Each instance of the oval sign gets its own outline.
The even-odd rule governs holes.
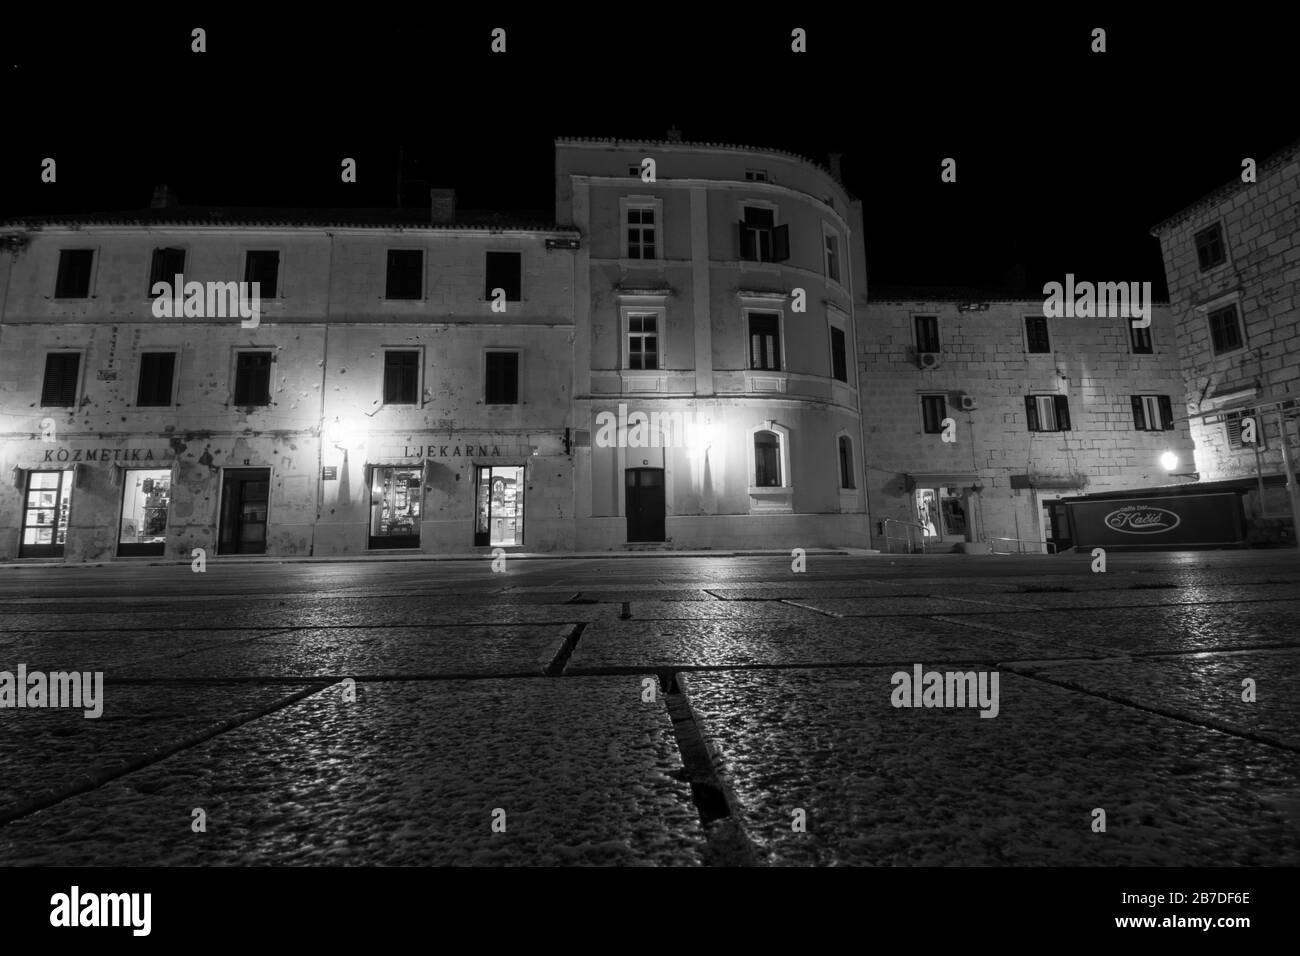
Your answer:
[[[1103,521],[1107,527],[1118,532],[1130,534],[1155,534],[1170,531],[1180,524],[1180,516],[1166,509],[1142,506],[1129,506],[1107,514]]]

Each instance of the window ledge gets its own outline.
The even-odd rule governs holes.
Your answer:
[[[755,497],[784,497],[788,498],[793,495],[793,486],[750,486],[748,489],[748,495]]]

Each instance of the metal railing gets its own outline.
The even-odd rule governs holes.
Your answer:
[[[904,521],[892,518],[885,518],[882,523],[887,553],[893,553],[893,543],[896,539],[905,541],[907,549],[905,553],[924,553],[925,527],[918,523]],[[894,534],[891,530],[890,525],[899,525],[906,529],[905,534]],[[913,528],[920,532],[918,544],[913,546]]]
[[[1014,542],[1020,545],[1028,543],[1033,545],[1037,548],[1046,548],[1045,554],[1055,554],[1055,543],[1048,541],[1040,541],[1032,539],[1024,539],[1005,537],[994,537],[989,539],[991,554],[1022,554],[1026,553],[1023,547],[1019,547],[1013,552],[1009,550],[1005,552],[998,551],[996,545],[998,541]]]

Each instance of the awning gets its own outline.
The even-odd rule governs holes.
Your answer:
[[[980,480],[978,474],[973,472],[962,472],[960,473],[927,473],[905,474],[906,490],[911,491],[919,487],[923,488],[940,487],[965,487],[973,484]]]
[[[1010,485],[1012,489],[1069,490],[1083,488],[1086,482],[1082,476],[1058,476],[1021,474],[1010,476]]]

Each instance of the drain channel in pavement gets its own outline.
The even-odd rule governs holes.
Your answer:
[[[705,864],[711,866],[753,866],[764,865],[757,847],[745,834],[733,816],[724,786],[717,773],[706,741],[688,701],[680,686],[676,672],[659,672],[659,679],[683,763],[679,777],[688,783],[706,835]]]

